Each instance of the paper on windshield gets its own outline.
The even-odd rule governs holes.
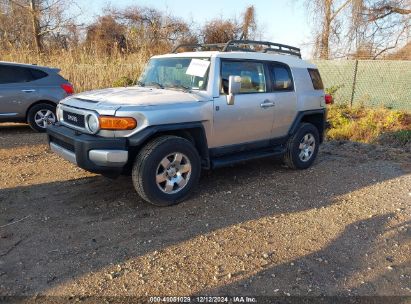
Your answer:
[[[201,77],[204,77],[205,73],[206,73],[208,68],[210,64],[210,61],[203,60],[199,59],[192,59],[186,71],[186,74],[189,75]]]

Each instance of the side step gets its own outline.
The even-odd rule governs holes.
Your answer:
[[[281,148],[258,150],[244,152],[218,157],[211,159],[211,167],[212,169],[229,166],[230,165],[256,159],[268,157],[279,156],[285,153],[285,148],[281,147]]]

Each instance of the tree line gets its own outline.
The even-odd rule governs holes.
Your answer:
[[[179,43],[208,43],[225,42],[231,39],[255,39],[257,35],[257,28],[255,20],[255,11],[253,6],[247,7],[240,18],[215,18],[198,28],[198,25],[154,8],[149,7],[135,6],[124,8],[108,8],[92,22],[86,25],[77,23],[78,16],[68,16],[64,9],[73,3],[67,0],[0,0],[0,49],[4,50],[25,49],[32,49],[39,53],[45,53],[55,50],[70,50],[81,49],[85,51],[100,54],[109,55],[115,52],[128,53],[149,50],[153,53],[167,49]]]
[[[125,54],[139,52],[158,53],[170,50],[172,46],[181,43],[212,43],[225,42],[231,39],[264,39],[264,28],[258,25],[257,15],[254,6],[246,7],[241,15],[236,18],[218,17],[200,25],[151,7],[135,6],[123,8],[108,8],[88,24],[80,24],[79,15],[68,15],[67,8],[76,4],[72,1],[66,0],[0,0],[0,51],[33,50],[39,54],[46,54],[57,50],[86,52],[92,54],[107,56],[114,54]],[[411,4],[410,0],[295,0],[294,5],[304,5],[310,10],[313,23],[313,41],[314,57],[325,59],[344,57],[355,58],[380,58],[394,54],[409,56],[410,50]]]
[[[315,52],[318,57],[324,59],[339,57],[367,58],[374,59],[387,55],[392,50],[398,50],[395,54],[403,54],[406,50],[409,57],[411,46],[410,42],[411,26],[411,0],[307,0],[306,3],[312,16],[316,30],[314,32],[315,48]]]

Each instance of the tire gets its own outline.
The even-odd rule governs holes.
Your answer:
[[[197,184],[200,176],[201,168],[201,162],[200,157],[196,149],[191,142],[183,138],[169,135],[171,136],[162,136],[154,139],[145,145],[136,157],[132,170],[132,179],[136,192],[146,201],[157,206],[169,206],[177,204],[186,199],[191,193],[193,189]]]
[[[38,132],[46,132],[47,125],[52,123],[56,121],[56,107],[50,104],[40,103],[42,104],[37,104],[31,107],[28,112],[27,117],[27,121],[32,129]]]
[[[290,168],[295,169],[306,169],[310,167],[313,163],[318,153],[319,146],[320,142],[318,129],[313,125],[309,123],[302,123],[297,131],[288,141],[286,147],[286,151],[283,160],[286,165]],[[311,141],[313,144],[312,146]]]

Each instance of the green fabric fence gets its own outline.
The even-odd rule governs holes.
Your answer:
[[[384,107],[402,110],[411,111],[411,61],[351,60],[311,60],[319,69],[325,86],[328,90],[335,91],[334,98],[336,103],[342,103],[375,107]]]

